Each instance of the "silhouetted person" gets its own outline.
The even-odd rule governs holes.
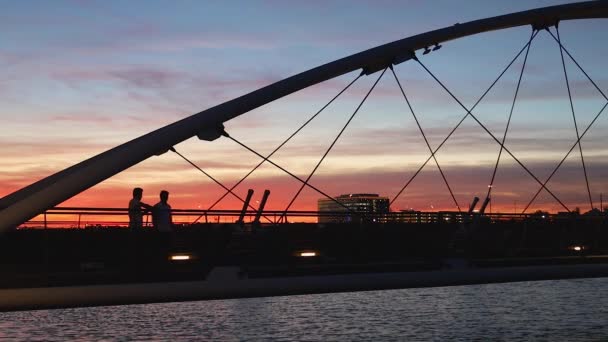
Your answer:
[[[160,202],[154,205],[152,212],[152,219],[154,228],[159,232],[172,232],[172,220],[171,207],[168,203],[169,192],[164,190],[160,191]]]
[[[134,231],[140,231],[143,226],[143,215],[146,210],[150,210],[152,207],[145,203],[141,202],[143,194],[143,189],[139,188],[133,188],[133,198],[129,202],[128,212],[129,214],[129,228]]]

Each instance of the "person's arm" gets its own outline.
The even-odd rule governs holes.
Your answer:
[[[140,206],[143,210],[144,208],[144,213],[148,211],[152,211],[153,207],[153,206],[150,205],[142,202],[140,202]]]

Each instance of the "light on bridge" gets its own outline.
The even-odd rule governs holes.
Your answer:
[[[568,248],[568,249],[576,252],[580,252],[585,250],[586,248],[585,246],[581,245],[574,245],[569,247]]]
[[[320,255],[320,252],[315,250],[306,250],[302,251],[297,251],[295,254],[295,256],[299,257],[306,258],[316,257]]]
[[[172,261],[185,261],[193,259],[193,256],[189,254],[173,254],[168,258]]]

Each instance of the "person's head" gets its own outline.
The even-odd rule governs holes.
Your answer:
[[[166,203],[168,201],[169,193],[168,191],[164,190],[163,189],[160,193],[160,199],[161,201]]]
[[[140,201],[143,195],[143,189],[138,187],[133,189],[133,198],[140,199]]]

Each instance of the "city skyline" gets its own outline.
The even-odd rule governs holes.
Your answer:
[[[235,17],[224,15],[234,9],[230,4],[192,4],[196,9],[152,3],[132,21],[123,20],[142,8],[90,1],[43,4],[33,14],[15,3],[0,17],[2,30],[8,33],[7,49],[0,53],[0,63],[8,76],[0,83],[3,120],[2,145],[3,180],[0,197],[105,150],[174,121],[315,66],[391,41],[460,22],[566,2],[539,1],[510,4],[478,2],[447,15],[434,12],[431,5],[416,1],[375,6],[365,0],[347,8],[343,2],[331,2],[320,17],[319,3],[289,5],[268,1],[242,5]],[[361,192],[382,193],[391,199],[429,154],[392,76],[387,73],[310,182],[330,194]],[[576,139],[557,46],[548,33],[541,31],[532,46],[507,145],[544,179]],[[144,187],[144,200],[155,201],[161,188],[169,190],[173,207],[206,209],[224,191],[174,154],[170,153],[148,160],[68,200],[64,205],[121,207],[127,204],[132,187]],[[447,42],[442,49],[420,58],[469,106],[475,100],[530,37],[529,26]],[[227,132],[266,155],[357,75],[352,73],[279,100],[226,123]],[[475,195],[483,199],[499,147],[469,119],[437,156],[463,210]],[[272,159],[305,178],[378,75],[374,74],[361,79],[321,117]],[[414,63],[408,62],[394,67],[434,148],[465,112]],[[208,143],[193,138],[175,148],[229,187],[259,162],[259,158],[225,139]],[[577,57],[603,90],[607,87],[603,56],[606,38],[601,36],[602,21],[591,20],[560,23],[563,44]],[[441,210],[456,209],[435,166],[430,163],[395,204],[394,209]],[[494,188],[494,210],[523,207],[536,190],[536,183],[505,155]],[[502,135],[521,65],[521,58],[475,112],[496,135]],[[601,132],[608,126],[605,113],[583,141],[594,200],[599,208],[599,195],[608,191],[606,176],[608,151]],[[259,196],[265,188],[272,189],[267,209],[282,209],[301,185],[267,164],[236,190],[241,195],[252,187]],[[580,166],[580,156],[574,152],[549,186],[571,207],[589,208]],[[605,102],[571,63],[567,64],[580,130],[584,129]],[[320,195],[307,188],[293,207],[297,209],[313,209]],[[562,208],[544,192],[534,208],[556,211]],[[239,208],[239,203],[229,198],[217,208]],[[387,20],[373,21],[363,14],[380,14]],[[162,17],[163,11],[172,11],[171,19]],[[69,29],[70,24],[80,27],[78,32]],[[95,22],[85,19],[95,13]]]

